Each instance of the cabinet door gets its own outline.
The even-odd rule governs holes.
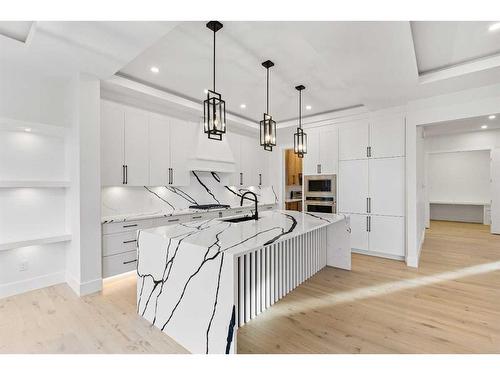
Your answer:
[[[367,213],[368,184],[368,160],[352,160],[350,161],[343,161],[339,162],[338,191],[338,204],[339,212],[346,213]]]
[[[264,150],[261,146],[257,146],[257,160],[256,169],[258,181],[258,185],[263,186],[270,186],[269,177],[269,162],[270,152]]]
[[[149,118],[149,154],[150,186],[165,186],[169,184],[170,152],[170,129],[169,118],[157,115],[151,115]]]
[[[101,184],[104,186],[115,186],[123,184],[124,146],[124,107],[105,101],[101,101]]]
[[[258,142],[257,138],[246,137],[248,136],[241,136],[241,170],[243,174],[243,186],[247,187],[250,186],[258,186],[258,179],[256,154],[257,152],[256,150]]]
[[[339,160],[346,160],[363,159],[367,158],[367,148],[369,145],[369,126],[367,121],[358,121],[342,124],[339,128]]]
[[[170,156],[172,172],[172,185],[177,186],[186,186],[190,184],[190,179],[189,162],[191,149],[190,145],[195,138],[196,124],[176,119],[172,119],[170,123],[170,148],[171,152]]]
[[[334,128],[331,128],[327,130],[321,130],[319,134],[319,163],[321,166],[321,174],[336,174],[338,170],[338,129]]]
[[[371,217],[369,237],[369,249],[371,252],[378,253],[383,256],[402,258],[405,256],[405,246],[404,241],[405,237],[404,224],[404,218],[402,217],[379,216],[373,215]]]
[[[229,146],[233,154],[234,160],[235,160],[235,164],[234,168],[235,172],[230,175],[229,184],[240,188],[240,173],[242,173],[241,166],[241,136],[237,134],[233,133],[227,133],[226,135]]]
[[[306,131],[307,137],[307,152],[303,159],[303,171],[304,175],[314,175],[318,174],[318,165],[320,162],[319,152],[320,148],[319,138],[319,134],[318,130],[311,129]]]
[[[363,215],[352,214],[350,217],[351,235],[350,233],[351,244],[351,248],[361,250],[369,250],[369,238],[367,216]]]
[[[405,156],[405,125],[404,118],[399,115],[397,116],[389,116],[373,119],[370,124],[370,135],[371,157],[373,158],[390,157]]]
[[[124,151],[127,176],[127,185],[134,186],[143,186],[149,184],[149,163],[148,140],[148,115],[144,112],[126,108],[125,111]]]
[[[370,213],[380,215],[404,216],[405,210],[405,157],[393,158],[369,159],[369,194],[371,206]]]

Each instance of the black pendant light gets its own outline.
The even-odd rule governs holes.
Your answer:
[[[206,27],[213,31],[213,89],[208,91],[207,98],[204,102],[204,131],[208,136],[209,139],[222,140],[222,136],[226,131],[226,120],[225,101],[221,99],[221,94],[216,92],[215,80],[216,78],[216,69],[215,50],[216,32],[222,28],[223,24],[218,21],[211,21],[206,24]]]
[[[261,64],[266,68],[267,73],[266,96],[266,113],[263,114],[263,119],[260,123],[260,144],[265,149],[263,150],[272,151],[273,146],[276,146],[276,122],[272,118],[272,117],[269,113],[269,68],[273,67],[274,63],[269,60],[266,61]]]
[[[294,133],[294,152],[299,158],[303,158],[307,151],[307,134],[303,132],[302,125],[302,121],[301,115],[302,117],[301,104],[302,106],[301,97],[301,92],[306,88],[302,85],[294,87],[299,91],[299,122],[296,133]]]

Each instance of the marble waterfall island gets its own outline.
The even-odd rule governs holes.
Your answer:
[[[351,255],[349,218],[344,215],[326,214],[314,214],[277,210],[260,213],[260,219],[234,223],[216,219],[178,224],[138,231],[137,298],[137,312],[142,316],[193,353],[236,353],[236,330],[275,302],[327,265],[347,269],[351,269]]]

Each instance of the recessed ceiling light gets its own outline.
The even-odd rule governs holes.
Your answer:
[[[482,124],[481,129],[486,129],[489,127],[487,125],[483,125]]]
[[[311,105],[307,105],[306,108],[306,110],[311,110],[312,108],[312,106]]]
[[[155,66],[153,66],[150,68],[151,72],[152,72],[156,74],[157,73],[159,73],[159,68]]]
[[[494,23],[489,26],[489,30],[490,32],[498,30],[500,30],[500,22],[496,22],[498,23]]]
[[[495,119],[497,117],[494,115],[490,115],[488,118],[491,120]]]
[[[204,93],[207,94],[208,94],[208,89],[204,89]]]
[[[26,132],[30,132],[33,130],[30,128],[25,128],[24,131]]]
[[[240,104],[240,108],[243,109],[247,108],[246,107],[246,104]]]

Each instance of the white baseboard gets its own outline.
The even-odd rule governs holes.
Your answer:
[[[384,253],[376,252],[371,251],[362,249],[356,249],[352,248],[352,253],[356,253],[359,254],[372,256],[396,260],[400,260],[400,261],[405,259],[405,257],[392,254],[388,254]]]
[[[0,285],[0,298],[3,298],[27,292],[34,290],[43,288],[62,283],[66,281],[64,272],[59,272],[41,276],[38,277]]]
[[[102,280],[101,278],[86,282],[80,284],[73,276],[68,273],[65,280],[74,292],[79,296],[83,296],[101,291],[102,289]]]

